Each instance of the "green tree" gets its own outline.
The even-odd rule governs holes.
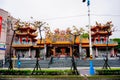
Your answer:
[[[115,38],[112,40],[118,43],[118,44],[115,48],[120,54],[120,38]]]
[[[88,33],[84,33],[80,36],[82,36],[82,38],[89,38],[89,34]]]

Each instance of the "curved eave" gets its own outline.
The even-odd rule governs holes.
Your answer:
[[[29,28],[30,30],[30,32],[34,32],[38,29],[33,28]]]
[[[87,39],[82,39],[81,43],[83,44],[86,43],[84,44],[89,44],[89,40]]]
[[[30,27],[19,27],[18,30],[26,30]]]
[[[55,43],[51,43],[54,44],[74,44],[71,42],[53,42]]]
[[[24,30],[24,31],[29,29],[30,32],[34,32],[38,29],[34,28],[33,28],[29,26],[30,27],[19,27],[18,30]]]
[[[107,44],[93,44],[93,46],[100,47],[106,47],[107,45]],[[113,47],[119,45],[117,44],[109,44],[108,43],[108,47]]]
[[[38,40],[36,39],[32,39],[33,42],[36,42]]]
[[[51,44],[51,42],[47,42],[44,44]]]
[[[99,28],[101,27],[98,26],[94,26],[90,28],[92,29],[90,30],[95,31]]]
[[[45,44],[51,44],[52,42],[50,39],[46,38],[45,40]]]
[[[92,33],[92,36],[101,35],[105,35],[103,36],[108,35],[108,32],[99,31],[99,32]],[[112,35],[112,33],[109,34]]]
[[[101,30],[110,28],[108,27],[110,26],[93,26],[92,28],[91,26],[91,31],[96,31],[97,29]]]
[[[89,42],[80,42],[83,44],[89,44]]]
[[[82,47],[89,47],[89,44],[85,44],[87,45],[82,45]]]
[[[111,27],[107,26],[101,26],[101,29],[109,29]]]
[[[16,33],[16,36],[26,36],[28,34],[26,33]]]
[[[37,38],[37,43],[38,45],[43,44],[45,44],[45,40],[44,39],[40,42],[39,38],[38,40]]]
[[[109,34],[108,33],[106,30],[106,32],[102,31],[99,31],[98,34],[105,35]],[[110,34],[111,34],[111,33],[110,32]]]
[[[43,50],[44,46],[45,45],[39,45],[41,46],[35,45],[37,46],[33,46],[33,48],[42,48]]]
[[[37,37],[37,34],[29,34],[29,36],[33,38]]]
[[[45,44],[42,40],[41,44],[39,41],[39,43],[37,42],[38,45],[42,45]]]
[[[76,42],[74,43],[79,45],[80,43],[81,42]]]
[[[25,44],[27,45],[23,44],[18,45],[20,44],[13,44],[12,47],[15,48],[29,48],[33,45]]]

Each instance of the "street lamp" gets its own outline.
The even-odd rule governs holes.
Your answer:
[[[14,69],[13,68],[12,55],[12,45],[15,34],[16,31],[18,30],[19,26],[18,27],[14,27],[13,29],[13,25],[12,18],[13,17],[9,16],[8,15],[7,22],[8,27],[11,27],[11,29],[13,32],[13,33],[10,45],[9,58],[9,65],[8,69],[10,70]],[[19,22],[19,21],[18,20],[18,22]]]
[[[91,34],[91,30],[90,19],[90,0],[87,0],[88,12],[88,21],[89,33],[89,44],[90,56],[90,74],[93,75],[94,75],[95,72],[94,71],[92,59],[93,58],[92,49]],[[86,2],[86,0],[83,0],[83,2]]]

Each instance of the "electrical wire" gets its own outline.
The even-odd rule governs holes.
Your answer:
[[[72,18],[84,16],[88,16],[88,14],[84,14],[82,15],[78,15],[70,16],[60,17],[56,17],[52,18],[42,19],[43,20],[51,20],[64,19]],[[106,16],[113,17],[120,17],[120,15],[116,14],[89,14],[92,16],[105,16],[108,17]]]

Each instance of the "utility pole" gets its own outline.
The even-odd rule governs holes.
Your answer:
[[[92,52],[92,48],[91,35],[91,29],[90,16],[90,0],[87,0],[88,12],[88,22],[89,34],[89,44],[90,56],[93,56]],[[86,0],[84,0],[81,2],[86,2]]]
[[[88,12],[88,21],[89,33],[89,45],[90,57],[90,74],[93,75],[95,74],[93,66],[92,58],[93,58],[92,48],[91,35],[91,30],[90,17],[90,0],[87,0]],[[83,0],[83,2],[86,2],[86,0]]]

